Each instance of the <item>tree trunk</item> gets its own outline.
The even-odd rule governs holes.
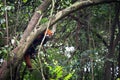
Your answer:
[[[112,62],[108,60],[110,60],[111,60],[113,56],[114,50],[110,50],[109,52],[111,53],[108,54],[107,59],[108,59],[105,63],[105,67],[104,76],[104,80],[111,80],[112,76],[112,72],[111,74],[112,70],[111,72],[112,66]],[[111,51],[112,52],[110,52],[110,51]]]
[[[118,59],[118,73],[117,78],[120,78],[120,42],[119,44],[119,48]]]
[[[115,17],[113,21],[113,23],[111,27],[111,36],[110,36],[110,44],[108,48],[108,54],[106,58],[107,58],[105,64],[104,80],[114,80],[113,76],[114,77],[114,74],[111,73],[114,73],[114,70],[113,69],[114,69],[114,67],[112,67],[112,64],[115,64],[113,63],[114,53],[115,52],[115,47],[116,47],[116,45],[119,45],[115,43],[118,43],[119,40],[118,40],[119,36],[118,36],[115,38],[115,29],[116,29],[117,22],[119,21],[118,15],[119,16],[119,6],[117,6],[117,4],[115,4]],[[112,72],[113,71],[113,72]]]

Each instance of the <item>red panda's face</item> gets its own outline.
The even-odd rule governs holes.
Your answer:
[[[46,35],[46,36],[51,37],[53,36],[53,32],[52,31],[48,29],[46,33],[45,31]]]

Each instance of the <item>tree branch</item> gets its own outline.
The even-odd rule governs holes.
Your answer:
[[[37,24],[40,18],[41,16],[42,18],[42,15],[46,10],[49,6],[52,1],[53,0],[44,0],[42,4],[36,8],[36,12],[35,10],[34,14],[28,24],[27,28],[25,30],[19,43],[19,45],[23,44],[23,43],[25,40],[29,35],[34,28],[35,26],[39,26]],[[18,45],[13,51],[15,53],[18,51],[19,47]]]
[[[103,44],[108,48],[108,45],[104,38],[99,34],[91,29],[89,30],[96,35],[101,41],[102,39]],[[85,25],[85,23],[80,22],[80,20],[76,17],[72,15],[70,15],[71,17],[79,23],[83,25]]]

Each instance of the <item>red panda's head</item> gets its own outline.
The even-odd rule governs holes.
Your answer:
[[[49,30],[46,30],[44,34],[46,33],[46,36],[51,37],[53,36],[53,32],[52,31],[48,29]]]

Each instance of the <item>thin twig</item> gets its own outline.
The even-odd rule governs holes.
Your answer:
[[[6,27],[7,39],[7,44],[8,46],[9,39],[9,35],[8,22],[8,18],[7,11],[7,7],[6,0],[4,1],[5,7],[6,11],[5,9],[5,15]]]
[[[48,26],[47,26],[45,34],[43,38],[39,47],[39,48],[38,52],[41,50],[43,42],[44,42],[47,32],[48,29],[50,25],[51,21],[54,8],[54,4],[55,4],[54,0],[52,0],[52,7],[50,15],[50,19],[48,23]],[[40,53],[38,53],[38,57],[39,62],[40,64],[40,68],[42,75],[43,80],[45,80],[45,77],[43,71],[42,63],[40,57]]]

